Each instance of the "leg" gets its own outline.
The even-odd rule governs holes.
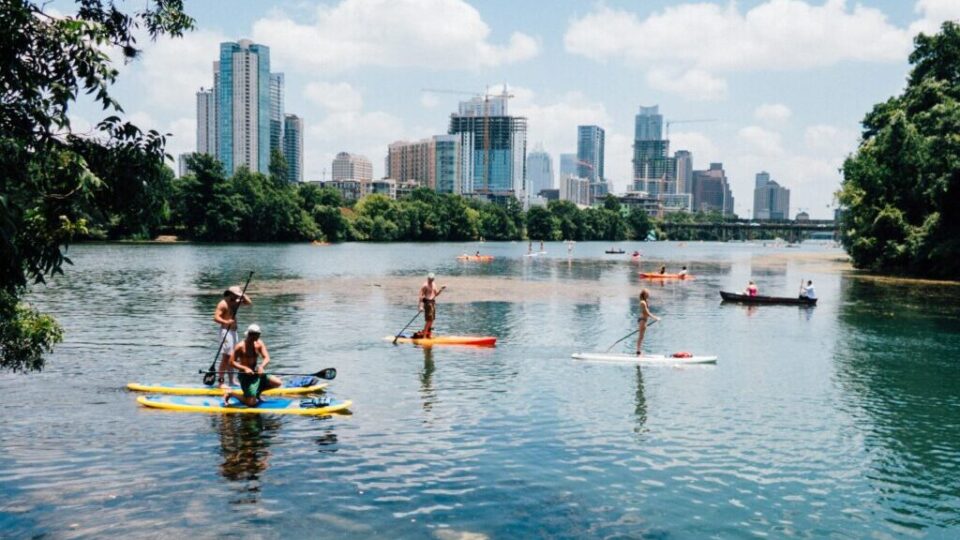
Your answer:
[[[644,338],[646,327],[646,321],[640,321],[638,329],[638,334],[636,346],[636,356],[642,356],[642,346]]]
[[[233,382],[234,377],[232,373],[229,374],[229,385],[225,376],[229,370],[228,371],[229,363],[229,354],[223,354],[221,357],[220,365],[218,373],[218,379],[220,382],[220,389],[228,389]]]
[[[279,388],[283,385],[282,380],[278,377],[272,375],[268,375],[266,383],[267,383],[267,389]]]

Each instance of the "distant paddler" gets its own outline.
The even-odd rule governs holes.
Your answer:
[[[816,300],[817,296],[813,285],[812,280],[808,280],[806,286],[803,286],[801,281],[801,288],[799,296],[801,299]]]
[[[638,333],[636,347],[636,356],[642,356],[642,347],[646,329],[648,325],[649,320],[659,321],[659,318],[653,315],[650,311],[648,303],[649,297],[649,291],[645,288],[641,290],[639,297],[640,299],[640,315],[638,318]]]
[[[265,370],[270,361],[270,357],[265,344],[260,340],[261,330],[258,324],[250,324],[245,333],[245,339],[232,350],[229,359],[231,367],[239,372],[238,376],[242,392],[242,396],[235,396],[229,391],[224,394],[223,400],[225,406],[229,405],[229,397],[235,397],[245,405],[252,407],[259,405],[261,393],[269,389],[281,387],[282,381],[277,377],[266,374]],[[262,362],[257,361],[262,358]]]
[[[233,373],[229,373],[229,384],[224,379],[224,374],[228,370],[230,354],[238,343],[236,313],[241,304],[248,305],[252,303],[250,299],[239,286],[231,286],[223,292],[223,297],[216,306],[213,319],[219,325],[218,344],[222,343],[221,352],[221,360],[218,375],[218,381],[222,389],[228,388],[235,383]]]
[[[431,272],[427,276],[427,281],[420,287],[418,302],[418,310],[424,313],[425,325],[421,331],[414,334],[414,339],[427,338],[432,338],[432,328],[436,315],[436,299],[446,287],[437,288],[435,282],[435,274]]]

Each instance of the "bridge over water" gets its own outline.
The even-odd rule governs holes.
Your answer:
[[[792,243],[808,239],[839,240],[839,229],[834,220],[776,221],[759,221],[738,220],[712,223],[678,223],[664,222],[660,224],[661,230],[666,234],[668,239],[715,239],[723,241],[732,240],[749,240],[770,239],[778,237]]]

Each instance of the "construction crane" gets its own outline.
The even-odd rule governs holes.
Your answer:
[[[675,120],[669,120],[665,122],[665,135],[664,139],[669,140],[670,126],[673,124],[700,123],[706,123],[719,121],[714,118],[707,118],[705,119],[697,119]]]
[[[491,96],[507,99],[513,98],[515,96],[509,93],[506,84],[503,84],[503,91],[499,94],[490,94],[488,86],[483,93],[471,92],[461,90],[422,88],[422,92],[453,94],[462,95],[468,95],[478,98],[482,97],[484,105],[483,110],[483,183],[482,193],[488,193],[490,168],[491,163],[490,156],[490,137],[489,104]]]

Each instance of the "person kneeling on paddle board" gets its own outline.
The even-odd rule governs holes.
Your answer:
[[[652,318],[655,321],[660,320],[650,312],[648,304],[649,292],[645,287],[640,293],[640,316],[638,319],[638,334],[636,348],[636,356],[642,356],[642,346],[647,325],[647,321]]]
[[[264,371],[270,360],[266,345],[260,340],[261,330],[257,324],[250,324],[245,333],[245,339],[234,348],[230,356],[230,366],[240,372],[238,376],[243,395],[238,397],[239,401],[250,407],[256,407],[259,403],[259,396],[263,391],[281,386],[282,382],[278,377],[267,375]],[[224,396],[224,404],[228,406],[231,395],[228,391]],[[263,357],[263,362],[258,365],[258,357]]]
[[[434,282],[435,278],[435,274],[431,272],[427,276],[427,280],[422,286],[419,293],[418,304],[418,310],[424,312],[425,326],[421,331],[414,334],[414,339],[428,338],[432,338],[432,328],[436,313],[436,297],[446,288],[444,287],[437,289]]]

